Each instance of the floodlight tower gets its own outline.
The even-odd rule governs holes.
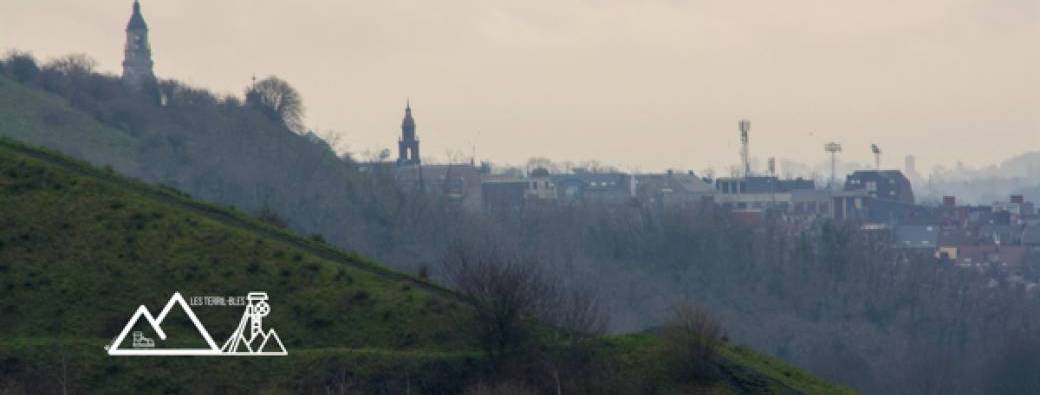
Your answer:
[[[744,177],[746,178],[751,176],[749,156],[749,140],[750,120],[741,120],[738,125],[740,130],[741,150],[741,157],[744,170]]]
[[[824,147],[826,152],[830,153],[831,157],[831,178],[829,187],[833,190],[836,178],[836,154],[842,151],[841,144],[834,142],[830,142],[826,143]]]
[[[875,166],[876,170],[880,170],[880,156],[882,152],[880,148],[879,148],[877,144],[872,144],[871,146],[871,150],[875,157]]]

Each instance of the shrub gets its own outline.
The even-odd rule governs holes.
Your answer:
[[[722,341],[722,328],[720,323],[702,306],[694,304],[683,304],[675,307],[672,319],[662,328],[661,334],[667,345],[666,351],[670,366],[681,380],[686,380],[702,382],[707,381],[713,381],[718,378],[717,364],[718,358],[718,348]]]
[[[23,83],[30,82],[36,79],[40,71],[40,69],[35,59],[30,53],[26,52],[12,51],[8,55],[4,62],[4,73],[17,81]]]

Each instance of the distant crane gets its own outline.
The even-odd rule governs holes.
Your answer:
[[[749,140],[750,120],[740,120],[738,124],[740,132],[740,138],[742,146],[741,149],[741,156],[745,178],[750,177],[751,175],[749,152]]]
[[[879,148],[877,144],[871,144],[871,150],[875,158],[875,166],[876,170],[880,170],[880,156],[882,152],[880,148]]]
[[[831,155],[831,177],[829,186],[832,190],[835,184],[836,178],[836,159],[837,153],[841,152],[842,148],[840,144],[835,142],[829,142],[824,145],[824,150]]]

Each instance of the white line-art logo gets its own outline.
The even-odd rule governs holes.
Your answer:
[[[153,316],[144,305],[139,306],[119,335],[106,347],[108,354],[114,356],[285,356],[287,353],[282,342],[274,329],[264,330],[262,323],[264,317],[270,313],[271,309],[266,292],[249,292],[246,297],[245,310],[239,323],[228,339],[219,348],[180,292],[175,292],[157,316]],[[130,348],[121,347],[126,337],[135,327],[143,316],[160,340],[167,340],[167,335],[161,326],[164,320],[174,307],[178,307],[184,312],[208,346],[204,348],[157,348],[155,339],[146,337],[142,331],[133,331]]]

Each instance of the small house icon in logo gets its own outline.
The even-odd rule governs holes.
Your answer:
[[[154,348],[155,344],[153,339],[148,338],[144,336],[142,331],[133,331],[133,341],[132,348]]]
[[[238,325],[222,347],[218,347],[209,333],[180,293],[175,292],[158,315],[153,316],[144,305],[139,306],[118,336],[106,348],[109,355],[116,356],[285,356],[287,353],[280,338],[274,329],[264,329],[262,319],[270,314],[271,309],[266,292],[251,292],[247,294],[245,310]],[[162,326],[164,320],[174,308],[180,308],[189,319],[206,345],[206,348],[167,348],[157,347],[157,341],[144,335],[143,331],[133,331],[129,348],[121,347],[128,334],[144,319],[161,341],[166,340],[167,335]]]

